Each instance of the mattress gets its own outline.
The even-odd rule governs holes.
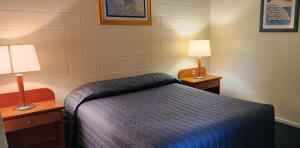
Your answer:
[[[179,84],[173,81],[159,85],[152,85],[152,87],[145,87],[131,91],[125,91],[119,94],[107,95],[99,98],[95,97],[81,103],[74,99],[74,94],[65,101],[66,111],[69,115],[74,115],[74,111],[77,106],[76,121],[76,126],[71,128],[76,128],[76,137],[73,143],[76,147],[80,147],[95,148],[99,147],[108,148],[274,148],[274,107],[270,105],[261,104],[225,97]],[[67,123],[67,137],[70,131],[70,123]],[[83,98],[81,94],[77,92],[78,98]],[[152,74],[146,77],[152,78]]]

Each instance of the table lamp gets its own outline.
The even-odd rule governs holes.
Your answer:
[[[203,79],[203,77],[201,77],[201,73],[200,71],[202,70],[200,70],[202,66],[201,56],[202,57],[212,56],[211,55],[210,41],[208,40],[192,40],[190,41],[189,42],[188,55],[193,57],[197,57],[198,59],[198,67],[199,73],[198,75],[200,76],[196,76],[195,79]]]
[[[12,73],[16,74],[16,79],[18,86],[22,103],[21,105],[15,107],[14,110],[18,111],[22,111],[31,109],[35,107],[33,104],[30,104],[26,103],[25,96],[23,77],[23,73],[33,71],[39,71],[40,67],[39,63],[35,49],[33,45],[13,45],[9,46],[0,46],[0,74],[8,74]]]

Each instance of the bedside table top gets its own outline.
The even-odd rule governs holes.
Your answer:
[[[15,106],[6,107],[4,108],[0,108],[0,112],[2,117],[4,121],[10,119],[17,118],[30,115],[47,112],[56,110],[60,110],[64,108],[64,106],[60,104],[53,100],[49,100],[51,101],[46,101],[34,103],[31,103],[37,106],[36,107],[30,110],[22,111],[15,111],[13,110]]]
[[[188,83],[198,83],[210,81],[220,79],[222,79],[222,77],[216,76],[206,75],[202,76],[205,78],[201,79],[196,79],[193,77],[188,77],[180,79],[182,81]]]

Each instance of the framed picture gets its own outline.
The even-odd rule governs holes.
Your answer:
[[[98,0],[100,20],[100,24],[107,25],[150,25],[152,24],[151,11],[151,0]]]
[[[299,10],[299,1],[297,0],[261,0],[261,9],[260,28],[260,32],[298,32],[298,28]]]

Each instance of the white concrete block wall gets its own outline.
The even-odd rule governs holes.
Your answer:
[[[176,76],[179,69],[197,65],[193,58],[188,58],[186,54],[187,45],[187,41],[191,39],[208,39],[209,35],[209,0],[152,0],[153,16],[153,26],[105,26],[97,24],[97,13],[96,0],[0,0],[0,45],[21,44],[35,44],[42,69],[42,71],[37,72],[25,73],[25,85],[26,89],[30,89],[42,87],[48,87],[54,90],[59,101],[63,102],[65,96],[72,90],[80,85],[91,81],[102,80],[135,75],[153,72],[165,72]],[[17,91],[17,87],[14,79],[14,75],[0,75],[0,93]]]

